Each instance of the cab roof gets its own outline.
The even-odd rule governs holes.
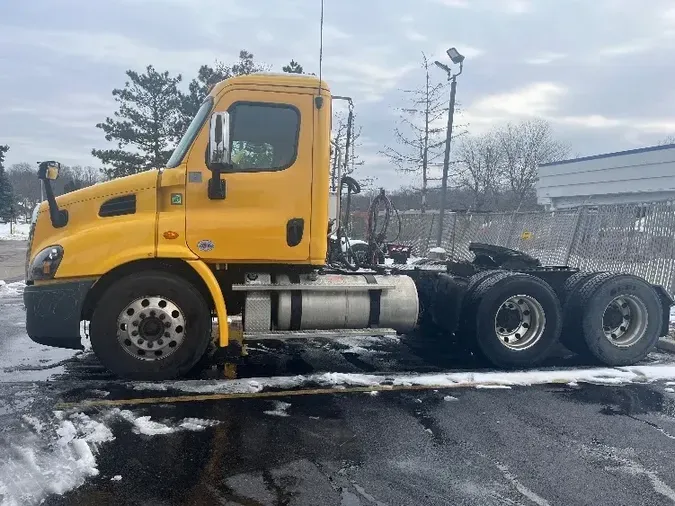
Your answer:
[[[211,95],[216,95],[224,88],[231,85],[253,85],[276,86],[291,87],[318,88],[320,80],[314,75],[287,73],[259,72],[250,74],[235,76],[224,80],[217,83],[211,91]],[[329,91],[328,84],[322,79],[321,85],[322,91]]]

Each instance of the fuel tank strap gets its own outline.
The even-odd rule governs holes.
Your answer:
[[[291,304],[290,309],[290,331],[300,330],[302,321],[302,292],[298,290],[293,290],[290,295],[291,299],[290,300]],[[298,274],[289,274],[289,279],[292,284],[300,284],[300,278]]]
[[[370,328],[379,326],[381,302],[381,290],[375,289],[369,289],[370,305],[368,325]],[[364,277],[369,285],[377,285],[377,280],[373,274],[364,274]]]

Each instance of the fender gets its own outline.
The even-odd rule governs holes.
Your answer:
[[[190,265],[197,273],[205,283],[209,291],[214,302],[216,313],[218,319],[219,333],[219,347],[227,347],[229,343],[229,330],[227,312],[225,303],[222,291],[211,269],[202,260],[187,260],[186,263]]]

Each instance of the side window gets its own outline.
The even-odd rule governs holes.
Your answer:
[[[299,111],[294,107],[286,105],[259,103],[250,103],[238,102],[229,107],[231,140],[231,158],[234,172],[251,172],[284,170],[293,164],[297,155],[300,120]]]

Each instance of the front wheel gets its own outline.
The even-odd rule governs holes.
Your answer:
[[[90,332],[93,351],[106,367],[120,377],[137,380],[165,380],[183,376],[195,365],[205,352],[210,340],[210,310],[204,298],[198,290],[179,276],[159,271],[151,271],[129,276],[116,281],[103,295],[97,305],[92,318]]]

